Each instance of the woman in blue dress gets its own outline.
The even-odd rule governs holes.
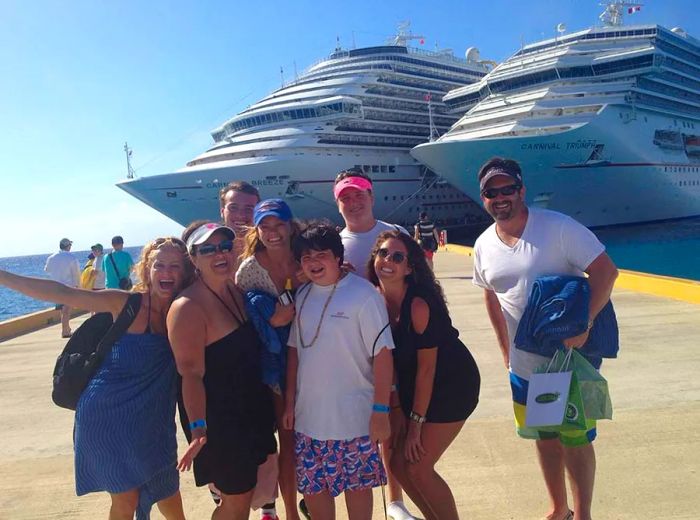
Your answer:
[[[148,519],[152,504],[156,503],[163,516],[169,520],[184,520],[177,468],[177,449],[175,419],[176,387],[176,368],[166,333],[165,319],[171,303],[179,291],[191,281],[192,269],[187,259],[185,246],[179,239],[169,237],[157,239],[145,246],[135,270],[140,281],[133,290],[143,293],[139,311],[128,330],[116,343],[82,394],[76,408],[74,432],[76,488],[77,495],[106,490],[111,496],[110,520],[133,519]],[[20,276],[0,270],[0,284],[35,298],[61,303],[95,312],[110,312],[115,320],[124,307],[129,296],[129,292],[118,290],[94,291],[72,288],[50,280]]]

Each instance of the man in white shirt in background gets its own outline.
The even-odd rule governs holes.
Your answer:
[[[352,266],[356,273],[366,279],[368,278],[367,263],[370,257],[371,250],[380,234],[385,231],[398,230],[404,233],[409,234],[403,227],[375,219],[373,212],[374,198],[372,190],[372,181],[365,173],[358,169],[351,169],[340,172],[336,178],[334,186],[334,197],[346,226],[340,233],[345,252],[345,261]]]
[[[374,198],[372,187],[372,180],[359,168],[341,171],[337,176],[334,185],[334,197],[346,226],[340,233],[344,249],[344,261],[358,276],[368,279],[367,264],[371,255],[371,251],[379,235],[384,231],[399,230],[404,233],[409,234],[403,227],[375,219],[373,212]],[[413,519],[404,504],[402,490],[397,480],[390,472],[388,463],[391,457],[391,443],[384,443],[382,447],[382,458],[387,473],[389,504],[386,511],[393,520],[409,520]]]
[[[78,287],[80,278],[80,269],[78,260],[70,251],[72,245],[72,241],[66,238],[62,238],[59,244],[59,252],[50,255],[46,261],[45,270],[53,280],[71,287]],[[62,334],[62,338],[67,338],[71,336],[71,331],[69,322],[71,310],[71,307],[63,304],[60,308],[61,314]]]

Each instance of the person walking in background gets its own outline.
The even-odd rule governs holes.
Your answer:
[[[103,263],[103,268],[106,278],[106,288],[129,290],[131,287],[131,281],[130,277],[133,264],[133,260],[130,254],[123,250],[124,242],[122,236],[114,236],[112,239],[112,252],[104,256]]]
[[[563,275],[588,276],[590,299],[588,331],[563,341],[566,348],[580,348],[585,344],[594,319],[609,300],[618,271],[613,262],[605,252],[605,248],[591,231],[570,217],[553,211],[528,207],[525,202],[525,187],[520,166],[516,161],[495,157],[484,163],[478,174],[483,205],[495,222],[478,237],[474,247],[474,284],[484,289],[486,307],[506,366],[509,370],[517,432],[520,437],[535,440],[538,457],[551,505],[547,520],[590,520],[596,466],[595,453],[592,443],[596,436],[596,421],[587,421],[587,430],[553,433],[527,428],[525,423],[528,380],[535,369],[550,359],[515,348],[514,341],[519,322],[526,308],[533,283],[541,276]],[[574,512],[568,508],[565,472],[569,475],[572,489]]]
[[[439,238],[437,229],[434,223],[428,219],[428,214],[424,211],[419,214],[419,220],[414,227],[414,238],[420,245],[426,257],[427,262],[431,269],[433,269],[433,257],[438,248]]]
[[[49,256],[46,262],[45,270],[52,279],[69,287],[75,288],[79,287],[80,281],[80,269],[78,259],[70,252],[72,245],[72,241],[67,238],[62,238],[59,243],[59,251]],[[61,335],[63,339],[71,336],[72,332],[69,323],[72,306],[65,304],[59,304],[61,319],[62,331]]]
[[[345,227],[340,233],[344,248],[345,264],[357,274],[368,280],[369,274],[367,266],[371,251],[377,238],[383,231],[396,230],[409,234],[404,228],[376,219],[373,212],[374,200],[372,189],[372,181],[359,167],[342,171],[336,177],[334,185],[334,195],[339,211],[345,221]],[[388,478],[389,502],[387,513],[395,520],[410,520],[412,517],[403,503],[403,497],[401,487],[390,472],[391,445],[383,446],[382,455]]]
[[[94,272],[93,290],[102,290],[106,288],[106,283],[103,263],[104,257],[104,250],[102,244],[98,243],[90,247],[91,251],[94,256],[93,268]]]
[[[146,519],[154,502],[167,520],[185,520],[179,488],[175,418],[177,371],[166,333],[166,314],[173,299],[181,288],[189,284],[193,274],[184,243],[173,237],[157,238],[145,246],[136,270],[140,280],[134,291],[142,294],[137,312],[127,332],[116,341],[81,395],[76,408],[73,433],[74,445],[76,490],[77,496],[103,491],[110,494],[109,520],[119,520]],[[118,290],[93,291],[73,288],[53,281],[16,275],[0,270],[0,284],[32,297],[51,300],[95,312],[110,312],[114,321],[126,306],[130,293]]]
[[[395,230],[381,233],[372,251],[368,266],[371,282],[380,289],[386,303],[395,346],[393,353],[397,391],[392,392],[391,413],[399,416],[391,422],[400,426],[391,433],[394,447],[391,465],[395,476],[427,520],[454,520],[459,518],[454,497],[448,485],[435,470],[435,465],[460,432],[466,420],[477,407],[480,388],[480,376],[476,363],[467,348],[459,339],[459,332],[453,327],[442,290],[434,275],[420,246],[409,236]]]
[[[233,251],[235,260],[234,273],[236,272],[241,261],[241,258],[245,248],[245,237],[248,232],[253,226],[253,215],[255,206],[260,202],[260,196],[258,190],[250,184],[244,181],[236,181],[230,183],[220,191],[219,197],[221,218],[224,225],[230,227],[234,232],[236,236],[234,240],[234,249]]]

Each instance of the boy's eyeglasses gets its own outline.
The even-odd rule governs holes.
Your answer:
[[[488,199],[492,199],[496,198],[500,194],[506,196],[510,196],[520,191],[523,185],[517,184],[505,186],[498,188],[494,188],[486,189],[481,192],[482,196]]]
[[[388,259],[396,264],[401,264],[406,258],[406,254],[402,252],[398,251],[390,254],[389,250],[386,248],[379,248],[376,255],[383,259]]]
[[[197,247],[197,256],[209,256],[215,254],[216,252],[227,253],[231,252],[233,249],[233,240],[227,239],[222,241],[217,244],[207,244],[201,245]]]

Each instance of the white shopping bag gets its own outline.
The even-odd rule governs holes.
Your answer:
[[[566,372],[542,373],[532,374],[529,380],[526,408],[526,427],[560,426],[563,422],[572,378],[572,371]]]

